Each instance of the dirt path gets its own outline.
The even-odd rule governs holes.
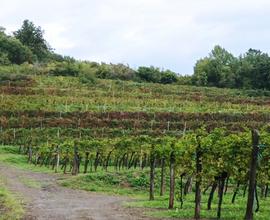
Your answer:
[[[26,213],[25,220],[103,220],[148,220],[152,218],[143,217],[142,213],[135,209],[124,208],[120,206],[122,202],[127,200],[123,197],[104,195],[77,190],[75,190],[59,186],[56,182],[59,175],[36,173],[30,171],[26,171],[7,166],[7,165],[0,164],[0,174],[6,178],[8,183],[8,189],[21,195],[25,203]]]

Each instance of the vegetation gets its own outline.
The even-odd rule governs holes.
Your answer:
[[[88,84],[95,82],[95,78],[121,80],[128,80],[138,82],[146,82],[166,84],[178,84],[202,86],[212,86],[226,88],[236,88],[270,90],[270,59],[267,53],[264,53],[259,50],[250,49],[244,54],[236,57],[223,48],[217,45],[208,56],[197,61],[194,68],[194,74],[191,76],[182,76],[169,70],[164,70],[151,66],[149,67],[141,66],[136,70],[131,69],[128,65],[99,63],[87,61],[78,61],[73,58],[56,54],[44,38],[44,32],[41,27],[37,26],[29,20],[24,20],[21,28],[13,33],[11,36],[7,35],[4,28],[0,28],[0,73],[4,74],[13,70],[30,74],[25,69],[25,64],[23,68],[14,66],[14,64],[20,64],[27,63],[34,64],[34,66],[28,66],[28,70],[35,74],[48,74],[56,76],[71,76],[80,77],[81,82]]]
[[[11,219],[18,220],[22,217],[24,212],[23,211],[22,204],[19,202],[17,197],[9,191],[7,190],[6,185],[7,184],[5,181],[4,177],[0,176],[0,219],[3,220],[7,220]]]
[[[269,109],[270,98],[268,72],[269,55],[253,50],[237,58],[217,45],[209,56],[198,61],[191,77],[181,77],[169,70],[164,70],[154,67],[139,67],[136,71],[124,64],[110,64],[81,61],[55,54],[44,38],[42,29],[26,19],[21,28],[11,36],[6,35],[2,28],[0,34],[0,96],[0,141],[4,147],[0,149],[0,158],[2,162],[32,170],[69,173],[76,176],[60,182],[66,186],[87,190],[108,192],[113,188],[113,193],[136,195],[145,201],[134,204],[162,208],[161,216],[208,218],[243,218],[249,182],[253,182],[254,189],[250,190],[248,201],[256,200],[256,218],[261,219],[265,218],[265,204],[268,199],[270,146]],[[252,142],[250,130],[254,133],[256,128],[260,130],[260,144]],[[41,187],[37,183],[26,180],[21,180],[31,187]],[[251,161],[258,163],[258,167],[251,172]],[[214,87],[244,88],[246,90],[210,88]],[[251,157],[253,149],[257,149],[258,156]],[[198,86],[182,85],[177,84],[193,84]],[[261,191],[260,200],[257,191]],[[150,202],[145,202],[147,196]],[[243,195],[239,196],[240,190]]]
[[[197,85],[206,86],[211,86],[231,88],[259,89],[270,89],[269,78],[270,80],[270,58],[268,54],[260,51],[261,50],[249,49],[244,55],[240,55],[238,58],[234,56],[223,48],[219,46],[215,46],[211,52],[208,57],[198,60],[194,68],[194,74],[192,80],[193,84]]]

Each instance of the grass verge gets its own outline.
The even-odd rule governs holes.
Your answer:
[[[35,166],[35,165],[27,163],[27,157],[18,153],[19,151],[18,147],[8,146],[0,146],[0,162],[7,164],[13,167],[20,168],[18,169],[30,170],[34,172],[50,173],[54,173],[54,171],[46,167]]]
[[[23,207],[22,206],[22,202],[20,202],[20,199],[9,191],[5,186],[6,186],[6,183],[3,177],[0,176],[0,220],[17,220],[21,219],[24,213]]]

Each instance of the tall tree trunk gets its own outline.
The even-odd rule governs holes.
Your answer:
[[[163,196],[164,194],[166,185],[165,184],[165,158],[163,155],[161,163],[161,177],[160,192],[160,196]]]
[[[174,205],[174,199],[175,183],[175,153],[173,150],[170,155],[170,185],[169,202],[169,209],[173,209]]]
[[[259,132],[256,130],[252,130],[252,143],[253,147],[252,151],[250,167],[249,180],[249,187],[247,204],[246,211],[245,220],[252,220],[253,218],[253,208],[254,198],[256,183],[256,174],[257,164],[257,160],[259,149],[258,144],[259,146]]]

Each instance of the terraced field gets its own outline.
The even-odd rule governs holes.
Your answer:
[[[18,151],[26,156],[28,163],[47,167],[58,172],[77,174],[82,173],[87,176],[77,182],[72,180],[71,185],[81,189],[90,189],[84,185],[91,184],[87,175],[91,175],[101,169],[112,173],[129,170],[137,175],[132,184],[115,180],[110,180],[101,178],[105,185],[109,183],[116,187],[122,187],[127,188],[139,185],[140,193],[149,191],[149,199],[154,201],[154,189],[159,188],[161,198],[168,200],[170,209],[174,208],[174,196],[183,205],[185,196],[192,195],[191,191],[183,188],[192,189],[192,178],[196,183],[196,187],[204,188],[211,207],[213,199],[213,193],[219,188],[218,212],[220,216],[225,180],[227,188],[235,197],[239,190],[247,188],[251,148],[250,129],[261,129],[261,141],[264,146],[270,145],[269,133],[270,111],[270,93],[266,91],[238,90],[196,87],[176,85],[166,85],[107,80],[99,80],[94,84],[88,85],[80,83],[79,78],[75,77],[33,76],[28,77],[23,80],[2,82],[0,86],[0,110],[1,144],[18,146]],[[268,148],[261,155],[260,167],[258,171],[258,186],[262,191],[263,198],[267,199],[269,179],[269,159],[270,152]],[[231,219],[243,219],[243,203],[241,199],[241,207],[228,211],[224,210],[224,215]],[[192,212],[173,215],[167,211],[163,211],[163,217],[193,217]],[[211,212],[209,216],[205,206],[203,209],[205,218],[216,216]],[[175,192],[175,181],[180,183],[180,192]],[[265,211],[257,218],[264,219]],[[202,161],[200,170],[196,161]],[[145,169],[149,175],[149,179],[145,177]],[[212,188],[211,193],[207,192],[208,188]],[[154,204],[147,204],[153,208]]]

